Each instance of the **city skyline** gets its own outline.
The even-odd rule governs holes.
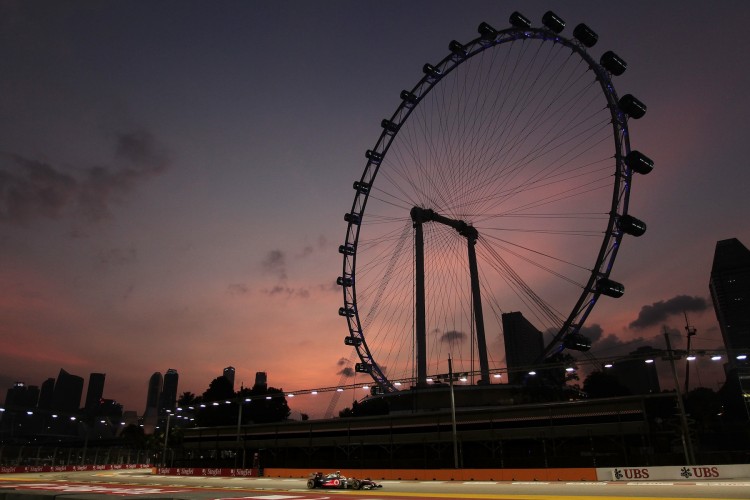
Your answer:
[[[566,36],[579,21],[598,31],[596,54],[611,48],[629,62],[627,72],[616,80],[618,92],[635,94],[649,106],[646,116],[631,126],[632,145],[656,161],[653,173],[634,182],[630,207],[649,227],[643,238],[625,240],[611,276],[627,288],[622,298],[601,300],[585,324],[595,356],[626,354],[645,344],[663,348],[663,325],[684,335],[685,315],[697,331],[692,347],[717,350],[723,344],[708,288],[715,243],[732,237],[750,245],[746,203],[747,167],[743,134],[750,70],[739,64],[750,47],[742,32],[750,6],[740,1],[708,6],[699,1],[607,5],[553,1],[542,2],[365,2],[224,4],[219,10],[196,2],[83,6],[5,2],[0,5],[1,56],[9,65],[0,77],[0,303],[0,388],[18,380],[37,386],[62,368],[76,374],[107,373],[104,397],[118,400],[127,409],[143,411],[149,374],[173,368],[180,374],[179,391],[200,394],[224,367],[235,366],[236,385],[251,385],[257,371],[271,373],[272,386],[286,390],[333,386],[350,371],[346,322],[336,314],[341,305],[339,245],[343,242],[353,183],[360,176],[383,119],[395,110],[400,91],[416,82],[423,64],[445,57],[449,40],[473,39],[482,20],[504,29],[509,15],[518,9],[537,25],[548,8],[567,20]],[[317,402],[289,400],[291,409],[322,417],[328,397]],[[490,332],[489,347],[499,354],[501,332]],[[681,336],[673,347],[685,348]]]

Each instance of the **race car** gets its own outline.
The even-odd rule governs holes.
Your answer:
[[[307,483],[308,489],[321,488],[344,489],[368,489],[381,488],[382,485],[369,479],[348,478],[341,475],[340,471],[328,474],[324,474],[320,472],[311,473]]]

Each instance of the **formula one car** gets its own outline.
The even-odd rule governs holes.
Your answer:
[[[307,483],[308,489],[321,488],[346,489],[368,489],[381,488],[382,485],[369,479],[359,479],[351,477],[349,478],[341,475],[340,471],[328,474],[324,474],[320,472],[311,473]]]

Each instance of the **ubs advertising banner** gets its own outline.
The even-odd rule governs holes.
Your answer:
[[[730,479],[750,478],[750,464],[741,465],[716,465],[682,466],[638,467],[597,468],[597,479],[601,481],[622,481],[685,480]]]

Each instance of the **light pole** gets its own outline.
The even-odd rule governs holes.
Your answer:
[[[458,469],[459,467],[458,445],[457,438],[456,413],[455,406],[455,400],[453,382],[452,359],[449,353],[448,361],[450,394],[452,429],[452,434],[454,458],[454,468]]]
[[[674,355],[666,326],[664,332],[670,364],[672,369],[679,412],[680,415],[682,439],[687,465],[694,465],[695,462],[691,438],[690,440],[689,429],[682,395],[675,365]]]
[[[164,441],[163,448],[163,453],[162,466],[166,468],[166,453],[168,441],[170,424],[172,414],[170,410],[167,410],[168,414],[167,417],[167,421]]]
[[[244,400],[240,397],[238,397],[238,413],[236,434],[237,444],[237,452],[239,455],[240,447],[240,436],[242,417],[244,403],[252,401],[252,398],[245,398]],[[243,444],[242,449],[242,468],[245,469],[245,450]],[[237,454],[235,457],[235,469],[237,466]]]
[[[687,354],[688,358],[691,356],[691,337],[697,334],[697,329],[689,324],[686,312],[685,315],[686,324],[685,328],[687,336]],[[687,396],[689,389],[690,367],[690,360],[688,359],[686,361],[685,388],[685,395]]]

